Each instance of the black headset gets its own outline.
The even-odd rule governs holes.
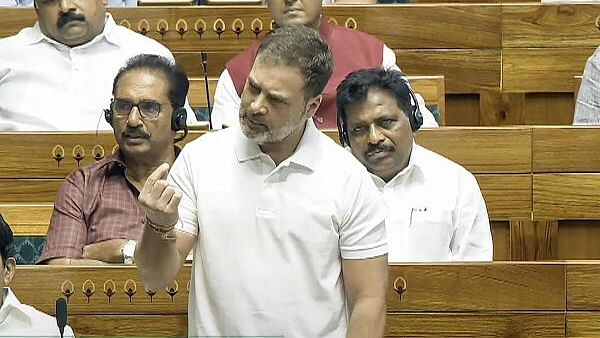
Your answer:
[[[410,86],[407,79],[404,76],[402,79],[406,85],[410,98],[410,111],[407,115],[411,128],[412,132],[416,132],[422,126],[423,122],[423,118],[416,95]],[[346,146],[350,147],[350,143],[346,124],[340,113],[337,117],[338,136],[340,140],[342,146]]]
[[[176,132],[176,131],[183,130],[187,135],[187,123],[186,125],[187,117],[187,110],[182,106],[180,107],[174,107],[171,117],[171,129]],[[104,109],[104,115],[107,122],[112,126],[113,115],[112,110],[112,101],[109,109]]]

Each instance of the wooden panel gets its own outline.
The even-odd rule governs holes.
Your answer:
[[[52,133],[18,133],[2,132],[0,136],[0,158],[4,159],[0,164],[0,178],[63,178],[77,167],[78,163],[73,156],[79,145],[83,150],[83,158],[78,165],[87,165],[95,161],[93,157],[94,145],[100,144],[105,154],[110,155],[116,143],[112,132],[100,132],[97,137],[94,133],[62,133],[58,132]],[[57,145],[61,146],[64,158],[59,162],[53,158],[53,152]]]
[[[502,53],[502,88],[504,92],[572,92],[572,82],[573,76],[582,74],[587,59],[593,52],[595,48],[587,47],[574,47],[572,48],[503,48]]]
[[[191,106],[195,108],[202,107],[207,107],[206,90],[205,86],[205,82],[203,78],[190,78],[190,87],[188,93],[188,99]],[[211,108],[214,104],[214,95],[218,79],[214,78],[209,78],[209,89],[211,104]]]
[[[336,17],[356,17],[359,30],[372,34],[380,38],[392,49],[407,48],[499,48],[501,43],[501,6],[489,5],[479,5],[417,4],[409,6],[402,5],[398,6],[346,7],[329,7],[324,10],[325,15]],[[431,23],[424,27],[423,22]]]
[[[600,14],[600,6],[596,4],[530,4],[526,5],[504,4],[502,8],[503,46],[508,47],[597,47],[600,43],[600,36],[595,26],[596,17]]]
[[[69,315],[68,322],[77,336],[94,337],[113,337],[117,336],[128,337],[186,337],[188,333],[187,328],[188,317],[187,314],[156,314],[152,315],[148,314],[141,315],[119,314],[95,315],[87,315],[83,314],[73,315]]]
[[[600,312],[567,312],[566,319],[566,337],[596,337],[600,336]]]
[[[43,312],[54,313],[56,298],[63,296],[61,290],[69,289],[73,294],[69,298],[69,314],[114,314],[118,313],[135,314],[187,314],[188,281],[190,277],[190,266],[185,266],[177,278],[179,290],[172,300],[165,290],[160,290],[151,300],[139,278],[139,273],[135,266],[85,267],[36,266],[19,266],[11,285],[21,302],[34,306]],[[125,291],[132,287],[136,291],[131,300]],[[109,299],[105,292],[109,288],[117,292]],[[88,289],[95,292],[89,299],[83,293]],[[110,281],[114,282],[113,286]]]
[[[559,222],[558,255],[557,259],[576,260],[596,260],[600,259],[600,220],[565,220]]]
[[[480,103],[479,94],[446,94],[446,126],[480,126]]]
[[[535,261],[538,260],[550,260],[558,258],[557,250],[559,229],[557,221],[537,221],[513,221],[510,223],[511,241],[511,260]]]
[[[493,245],[493,261],[507,261],[511,259],[511,252],[510,233],[509,222],[505,221],[490,221],[492,235]]]
[[[63,181],[62,179],[0,179],[0,203],[14,203],[21,202],[32,203],[39,202],[37,203],[54,202],[58,190]]]
[[[573,92],[568,92],[562,93],[554,92],[552,93],[533,93],[519,94],[525,96],[523,119],[518,123],[533,125],[571,125],[573,120],[574,106]]]
[[[600,128],[588,127],[550,127],[546,128],[534,128],[532,135],[533,163],[533,172],[600,172],[600,132]]]
[[[53,179],[62,179],[78,167],[88,165],[94,162],[96,153],[103,151],[105,156],[109,156],[116,148],[113,132],[104,131],[97,134],[93,132],[80,132],[24,133],[0,132],[0,155],[4,160],[0,162],[0,179],[9,182],[14,178],[27,179],[43,179],[49,182]],[[33,180],[24,180],[23,184],[31,186],[25,189],[34,189],[41,188],[42,195],[34,197],[33,201],[54,201],[50,188],[57,183],[46,183],[40,181],[38,187]],[[182,146],[201,135],[204,132],[191,131],[186,139],[178,144]],[[54,155],[57,146],[62,147],[60,152],[65,157],[59,161],[55,160]],[[74,155],[78,151],[83,157],[82,161],[76,162]],[[8,188],[12,183],[0,183],[0,188],[16,189],[16,187]],[[0,197],[0,201],[15,202],[5,197]]]
[[[524,94],[516,93],[506,93],[498,91],[485,91],[480,94],[480,124],[487,126],[512,125],[520,124],[523,119]]]
[[[324,8],[324,14],[334,19],[341,25],[352,26],[381,38],[392,48],[499,48],[501,40],[501,6],[485,5],[424,5],[403,6],[332,6]],[[252,30],[262,24],[261,36],[269,30],[271,18],[266,8],[261,6],[230,7],[173,7],[115,8],[109,9],[116,21],[130,27],[135,31],[142,32],[145,27],[147,36],[160,41],[174,51],[239,51],[246,47],[257,37]],[[3,20],[0,29],[0,37],[13,35],[21,28],[32,23],[34,16],[33,9],[26,10],[16,9],[2,9],[1,16],[12,20]],[[194,28],[205,26],[200,20],[204,20],[207,29],[200,37]],[[187,22],[187,32],[182,21],[177,25],[179,19]],[[423,22],[431,23],[424,29]],[[240,28],[240,33],[236,35],[235,28]],[[222,34],[217,33],[217,28],[221,28]],[[159,33],[162,27],[164,34]],[[234,23],[234,19],[240,20]]]
[[[450,159],[462,165],[473,173],[529,173],[531,169],[531,130],[527,128],[460,128],[449,127],[436,129],[422,130],[416,135],[417,143]]]
[[[443,76],[410,76],[408,78],[414,91],[420,94],[423,98],[427,106],[436,106],[439,114],[439,120],[438,122],[440,126],[445,126],[446,122],[445,95],[445,81]]]
[[[503,263],[481,264],[471,264],[391,265],[389,272],[389,283],[393,286],[396,279],[401,276],[406,282],[406,289],[401,298],[395,291],[390,290],[388,294],[388,311],[449,311],[542,310],[562,310],[565,306],[564,292],[565,288],[564,266],[557,264],[527,264]]]
[[[53,204],[0,204],[0,213],[11,227],[12,231],[15,236],[46,236],[53,209]]]
[[[203,69],[200,62],[200,52],[173,52],[176,62],[180,64],[185,70],[189,78],[200,78],[204,76]],[[207,55],[207,64],[208,76],[218,78],[224,69],[227,62],[229,60],[240,52],[209,52]]]
[[[518,219],[527,220],[531,218],[532,195],[532,183],[530,174],[514,175],[508,175],[480,174],[475,176],[478,182],[487,207],[489,218],[495,220],[513,220]]]
[[[567,303],[567,308],[569,311],[576,310],[581,310],[585,311],[594,310],[600,310],[600,283],[598,283],[598,276],[600,276],[600,264],[589,264],[583,263],[577,264],[572,262],[566,267]]]
[[[415,50],[400,50],[395,50],[398,66],[408,75],[441,75],[445,76],[446,93],[478,93],[483,90],[500,90],[501,54],[499,49],[437,49]]]
[[[510,337],[564,337],[565,327],[565,313],[551,312],[513,313],[501,312],[497,313],[425,313],[413,314],[409,313],[389,314],[387,318],[386,337]]]
[[[573,219],[600,219],[600,209],[598,201],[600,200],[600,173],[596,174],[535,174],[533,178],[533,207],[534,219],[538,220]]]

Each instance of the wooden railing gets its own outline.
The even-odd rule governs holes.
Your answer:
[[[388,310],[386,336],[391,337],[421,336],[450,337],[579,337],[600,335],[600,284],[596,282],[600,274],[600,264],[592,262],[563,262],[539,263],[495,262],[497,263],[393,265],[389,267],[389,291],[387,297]],[[69,323],[79,335],[116,336],[185,336],[187,332],[187,304],[190,269],[187,265],[167,290],[162,290],[151,296],[144,289],[135,267],[98,267],[92,268],[37,266],[18,266],[12,287],[21,301],[53,315],[55,299],[69,293]]]

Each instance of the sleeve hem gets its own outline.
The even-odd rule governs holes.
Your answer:
[[[341,248],[341,253],[342,259],[365,259],[377,257],[385,255],[389,252],[388,251],[386,240],[382,242],[378,243],[374,246],[362,248],[349,249]]]

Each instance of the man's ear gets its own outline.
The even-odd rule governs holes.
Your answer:
[[[322,101],[323,96],[320,94],[308,100],[306,106],[306,118],[313,117],[314,115],[318,109]]]
[[[13,257],[9,257],[6,261],[4,271],[3,270],[4,285],[9,286],[14,276],[16,269],[16,262],[14,258]]]

